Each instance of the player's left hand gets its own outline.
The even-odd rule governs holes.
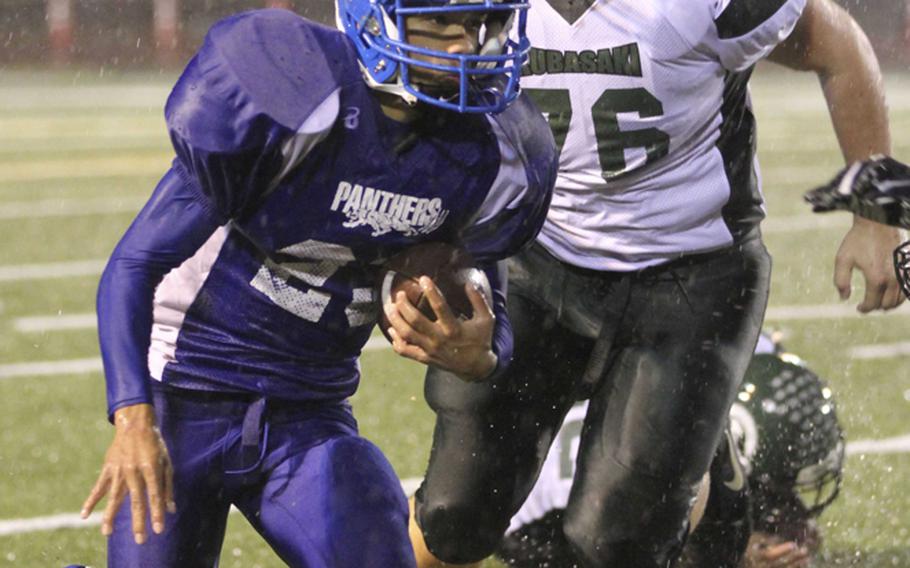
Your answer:
[[[391,304],[384,306],[390,325],[389,331],[393,348],[399,355],[447,370],[470,382],[482,380],[489,376],[496,367],[497,359],[492,350],[492,340],[495,317],[483,294],[470,284],[466,285],[466,292],[473,308],[473,316],[465,321],[456,317],[432,280],[423,275],[419,281],[425,295],[436,316],[436,321],[432,321],[410,302],[404,292],[399,292]]]
[[[863,314],[876,310],[888,310],[898,307],[903,301],[903,296],[893,268],[892,251],[902,242],[898,229],[855,216],[853,226],[844,237],[835,259],[834,283],[840,294],[841,299],[848,300],[851,294],[851,277],[855,268],[861,271],[865,279],[865,295],[862,302],[857,305],[857,310]]]
[[[165,512],[176,513],[173,485],[173,467],[165,444],[155,423],[154,412],[151,404],[136,404],[118,409],[115,413],[115,436],[105,456],[103,467],[94,486],[84,503],[81,512],[82,518],[87,518],[99,501],[107,495],[109,500],[102,516],[101,531],[106,537],[113,533],[114,518],[122,502],[128,497],[135,543],[142,544],[148,539],[146,523],[147,513],[151,517],[153,533],[160,534],[164,532]]]

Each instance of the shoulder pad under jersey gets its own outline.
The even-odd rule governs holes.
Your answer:
[[[348,39],[336,30],[314,23],[285,10],[258,10],[233,16],[216,23],[209,32],[201,49],[189,64],[170,95],[165,112],[170,131],[187,142],[211,150],[231,149],[264,116],[287,129],[296,130],[331,92],[355,80],[362,80],[354,52]]]
[[[221,21],[210,30],[202,47],[186,68],[168,99],[165,114],[171,138],[185,177],[198,186],[224,218],[232,216],[281,170],[285,161],[280,144],[315,121],[311,134],[320,135],[330,127],[337,116],[337,97],[341,87],[362,80],[356,57],[348,39],[338,31],[312,22],[285,10],[259,10],[240,14]]]

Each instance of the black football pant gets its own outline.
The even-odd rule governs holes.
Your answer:
[[[729,409],[757,342],[768,293],[770,257],[758,238],[719,251],[688,256],[661,266],[630,273],[598,272],[567,266],[536,245],[510,261],[509,312],[515,335],[515,356],[507,372],[486,383],[469,384],[448,373],[431,369],[426,379],[426,399],[438,416],[427,476],[416,497],[416,517],[430,551],[448,563],[474,562],[491,554],[532,487],[553,438],[567,410],[578,397],[592,399],[581,436],[576,476],[564,520],[564,532],[579,558],[590,568],[669,567],[684,543],[689,510],[720,439]]]
[[[688,540],[679,563],[680,568],[739,568],[752,531],[750,493],[738,452],[728,427],[710,465],[710,494],[703,518]],[[534,521],[528,523],[504,537],[495,554],[511,568],[577,568],[579,563],[563,532],[564,508],[553,508]]]

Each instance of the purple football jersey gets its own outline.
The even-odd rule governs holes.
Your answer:
[[[149,377],[177,387],[214,391],[252,393],[280,399],[337,402],[353,394],[360,378],[357,359],[377,319],[373,290],[378,268],[386,258],[420,241],[448,241],[465,245],[487,271],[495,285],[496,349],[502,362],[510,357],[511,335],[494,263],[516,252],[537,233],[545,217],[555,173],[555,150],[544,118],[523,98],[495,117],[432,111],[417,125],[403,125],[386,117],[362,78],[354,50],[346,36],[283,10],[244,13],[216,24],[174,88],[165,113],[177,159],[114,252],[102,278],[98,300],[99,330],[108,386],[109,413],[122,406],[150,401]]]

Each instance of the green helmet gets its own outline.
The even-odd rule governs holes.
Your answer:
[[[845,445],[842,430],[838,422],[832,393],[824,381],[804,366],[798,358],[783,353],[773,354],[754,355],[745,377],[743,387],[731,411],[731,429],[742,451],[752,490],[758,502],[773,503],[792,502],[799,511],[792,510],[788,513],[808,518],[819,514],[838,494],[842,477]]]

